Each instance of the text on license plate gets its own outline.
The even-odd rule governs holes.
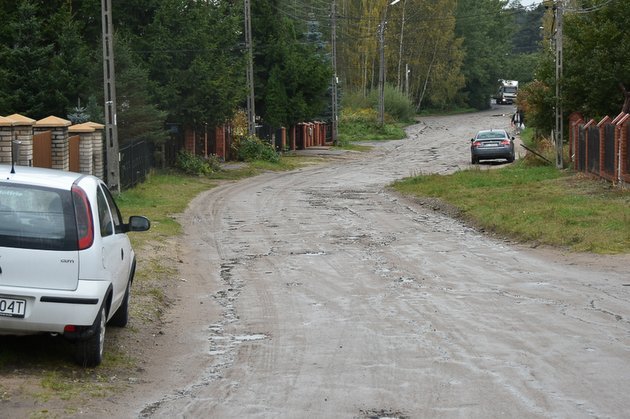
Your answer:
[[[0,316],[19,317],[25,317],[26,300],[20,299],[14,299],[10,298],[0,297]]]

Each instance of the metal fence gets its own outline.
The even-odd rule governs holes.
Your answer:
[[[630,113],[621,113],[615,119],[606,116],[598,123],[592,118],[587,123],[579,113],[573,113],[570,117],[569,142],[571,153],[571,159],[576,170],[589,173],[608,180],[619,185],[623,188],[630,183]]]
[[[128,189],[144,181],[147,175],[153,166],[153,146],[145,141],[133,141],[120,148],[120,179],[121,189]]]

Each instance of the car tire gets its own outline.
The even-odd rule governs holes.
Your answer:
[[[478,159],[473,156],[472,158],[471,156],[471,163],[474,164],[478,164]]]
[[[515,161],[515,157],[516,156],[512,155],[508,157],[507,160],[508,163],[513,163]]]
[[[93,334],[89,338],[82,340],[76,341],[76,354],[75,359],[78,364],[84,367],[94,367],[99,365],[103,359],[105,333],[107,316],[105,304],[103,304],[92,327]]]
[[[130,295],[131,281],[129,281],[121,304],[118,309],[111,318],[109,323],[113,326],[118,327],[126,327],[129,317],[129,301]]]

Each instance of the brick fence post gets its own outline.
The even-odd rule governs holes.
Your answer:
[[[226,126],[215,127],[215,152],[216,156],[223,159],[224,161],[227,160],[226,145]]]
[[[599,145],[599,176],[608,179],[610,176],[610,174],[607,174],[605,170],[605,131],[606,125],[610,124],[612,120],[609,116],[605,116],[597,125],[599,132],[599,136],[600,140]]]
[[[32,165],[33,155],[33,127],[35,120],[19,114],[13,114],[7,117],[7,118],[13,121],[13,135],[15,140],[20,142],[19,155],[16,160],[18,165],[28,166]]]
[[[11,159],[12,151],[13,129],[13,121],[8,118],[0,116],[0,163],[12,163]]]
[[[92,165],[93,175],[104,181],[105,169],[105,142],[104,133],[105,125],[94,122],[87,122],[85,123],[95,129],[91,136],[92,140]]]
[[[615,119],[616,123],[616,138],[618,138],[618,154],[616,162],[616,166],[618,171],[618,181],[623,185],[630,183],[630,159],[629,155],[630,151],[630,114],[623,114],[623,116]]]
[[[569,155],[572,162],[576,162],[576,155],[578,148],[579,129],[579,125],[584,124],[584,120],[582,115],[578,112],[573,112],[569,117]]]
[[[94,170],[93,166],[94,162],[93,156],[94,152],[93,147],[93,137],[96,130],[92,125],[87,123],[70,126],[68,129],[69,134],[74,134],[80,136],[79,145],[79,172],[87,174],[94,174]]]

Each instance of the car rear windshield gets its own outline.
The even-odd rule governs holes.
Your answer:
[[[477,135],[477,139],[502,139],[506,138],[506,136],[504,132],[498,131],[489,131],[487,132],[481,132]]]
[[[25,185],[19,185],[0,182],[0,246],[5,247],[25,248],[43,250],[77,250],[77,234],[71,192],[69,191]]]

